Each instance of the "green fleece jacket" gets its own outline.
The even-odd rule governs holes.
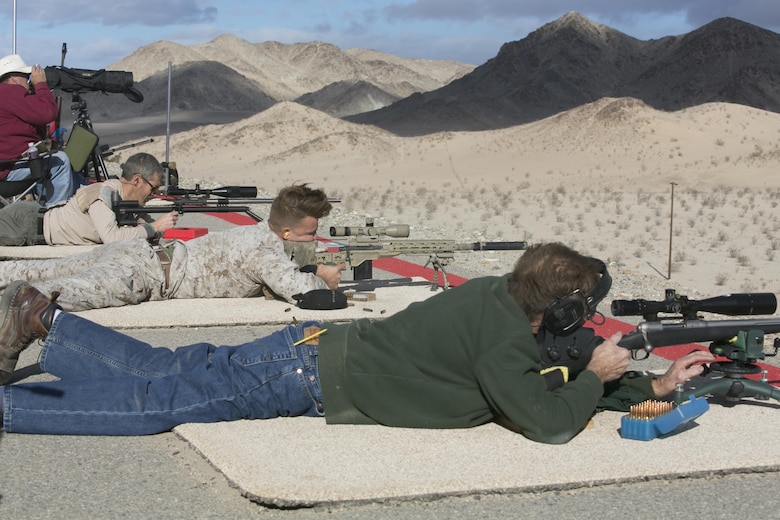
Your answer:
[[[329,332],[321,337],[319,352],[320,374],[327,422],[346,424],[379,424],[401,427],[441,428],[466,428],[503,418],[519,426],[525,436],[533,440],[548,443],[565,443],[577,434],[591,417],[605,389],[594,372],[585,371],[559,389],[548,392],[544,378],[539,374],[541,361],[529,321],[508,291],[509,275],[473,279],[456,288],[442,292],[424,301],[415,303],[391,317],[374,321],[364,319],[348,324],[325,324]],[[649,389],[649,382],[638,386]]]

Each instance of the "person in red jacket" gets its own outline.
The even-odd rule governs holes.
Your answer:
[[[31,144],[47,138],[47,125],[56,119],[57,109],[54,97],[48,86],[43,68],[38,65],[28,66],[19,55],[13,54],[0,58],[0,181],[19,181],[33,178],[29,162],[22,156]],[[41,197],[41,202],[48,206],[66,200],[73,195],[79,186],[78,175],[73,173],[67,155],[60,150],[48,157],[49,176],[44,182],[44,192]]]

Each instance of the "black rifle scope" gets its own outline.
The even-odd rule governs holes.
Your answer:
[[[169,188],[167,194],[171,196],[213,196],[225,198],[255,198],[257,195],[257,188],[253,186],[228,186],[211,189],[202,189],[198,186],[194,189],[186,189],[175,187]]]
[[[777,299],[773,293],[736,293],[723,295],[700,300],[692,300],[683,295],[677,295],[673,289],[667,289],[665,301],[653,301],[641,299],[627,300],[614,300],[611,304],[611,311],[614,316],[623,316],[640,315],[647,319],[659,319],[657,314],[670,314],[679,315],[686,319],[695,319],[698,312],[707,312],[728,315],[758,315],[773,314],[777,307]]]

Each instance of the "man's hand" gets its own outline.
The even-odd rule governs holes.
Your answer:
[[[656,397],[662,397],[667,395],[674,391],[678,383],[683,383],[689,379],[699,375],[703,372],[704,368],[701,364],[715,361],[715,356],[706,350],[695,350],[690,353],[677,359],[669,368],[664,375],[652,381],[652,386]]]
[[[332,265],[318,264],[317,267],[316,275],[324,280],[330,289],[337,289],[341,278],[341,273],[346,267],[346,263],[342,263],[337,265]]]
[[[39,83],[47,81],[44,69],[39,65],[32,65],[32,70],[30,76],[31,82],[33,85]]]
[[[619,379],[623,376],[630,362],[630,350],[617,346],[617,344],[623,333],[617,332],[607,339],[593,351],[591,360],[586,369],[594,372],[600,379],[602,383]]]
[[[160,233],[175,226],[179,217],[178,211],[173,211],[168,213],[164,214],[156,220],[151,223],[151,227],[152,226],[156,233]]]

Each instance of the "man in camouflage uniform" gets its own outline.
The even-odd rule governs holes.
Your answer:
[[[0,263],[0,290],[16,280],[26,280],[47,296],[59,292],[58,303],[67,311],[77,311],[177,298],[236,298],[257,296],[266,287],[277,296],[292,302],[293,295],[316,289],[337,288],[344,265],[333,266],[315,265],[300,267],[285,251],[285,242],[310,242],[315,239],[319,218],[326,216],[332,207],[323,191],[311,189],[305,184],[283,188],[272,204],[268,221],[208,234],[185,243],[181,241],[163,241],[159,247],[152,246],[143,238],[114,242],[81,254],[59,259],[7,261]]]

